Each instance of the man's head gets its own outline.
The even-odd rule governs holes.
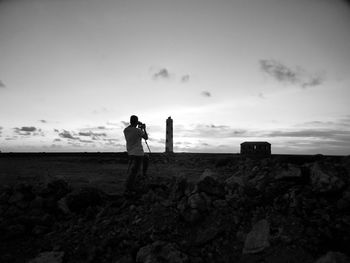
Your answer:
[[[132,115],[130,118],[130,122],[131,126],[132,126],[136,127],[138,123],[138,117],[136,115]]]

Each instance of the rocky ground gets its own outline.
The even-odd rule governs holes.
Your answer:
[[[125,263],[171,262],[175,263],[190,262],[267,262],[273,263],[286,262],[349,262],[350,248],[350,157],[337,158],[317,156],[311,160],[294,160],[286,158],[271,158],[261,159],[224,157],[209,161],[198,158],[179,158],[175,156],[165,160],[146,178],[139,177],[135,195],[126,197],[118,193],[107,192],[93,184],[78,187],[62,178],[51,176],[50,180],[35,183],[23,182],[0,186],[0,262],[102,262]],[[186,172],[195,167],[201,174],[189,177]],[[168,173],[167,166],[183,167]]]

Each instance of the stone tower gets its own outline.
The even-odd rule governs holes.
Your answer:
[[[172,121],[171,117],[167,117],[169,118],[166,121],[166,139],[165,152],[168,153],[173,153],[173,119]]]

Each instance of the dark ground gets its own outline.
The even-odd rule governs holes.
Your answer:
[[[167,156],[163,154],[151,154],[149,178],[138,178],[137,194],[126,198],[122,196],[128,166],[126,153],[1,154],[0,159],[0,237],[0,262],[179,262],[315,262],[317,258],[331,251],[327,256],[332,260],[323,262],[346,262],[350,247],[350,190],[349,183],[350,157],[273,155],[269,158],[248,158],[230,154],[205,154],[179,153]],[[257,244],[249,245],[248,238],[254,225],[262,220],[268,223],[268,236],[264,237],[260,232]],[[257,246],[258,252],[254,252],[250,246]]]

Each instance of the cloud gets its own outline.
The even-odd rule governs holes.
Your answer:
[[[264,94],[265,93],[260,92],[258,95],[259,98],[261,99],[265,99],[266,98]]]
[[[201,94],[202,96],[207,97],[211,97],[212,96],[210,92],[206,91],[202,91]]]
[[[312,75],[305,70],[300,67],[297,67],[293,69],[285,65],[278,61],[274,60],[260,60],[259,63],[262,71],[272,77],[278,81],[283,83],[301,86],[303,88],[313,87],[321,85],[324,81],[323,77],[319,75]]]
[[[37,128],[32,126],[28,127],[30,126],[25,126],[21,128],[15,128],[15,130],[26,132],[33,132],[37,130]]]
[[[161,69],[157,72],[153,74],[153,79],[169,79],[170,77],[169,71],[165,68],[163,68]]]
[[[101,114],[109,112],[109,110],[107,108],[103,107],[101,107],[101,108],[93,110],[92,113],[95,114]]]
[[[98,137],[105,137],[108,135],[105,133],[95,133],[91,131],[87,132],[79,132],[78,134],[79,136],[83,136],[90,137],[95,140],[98,139],[100,138]]]
[[[45,136],[45,135],[42,131],[42,130],[37,128],[33,126],[24,126],[20,128],[17,127],[13,128],[15,133],[22,136]]]
[[[191,77],[187,74],[188,75],[183,75],[181,78],[181,82],[184,83],[185,83],[189,82],[190,78]]]
[[[247,130],[243,129],[236,129],[226,125],[203,124],[198,124],[189,128],[185,128],[178,126],[175,127],[175,131],[176,129],[183,137],[200,138],[230,138],[245,137],[250,136]]]
[[[6,88],[6,86],[0,79],[0,88]]]
[[[121,121],[121,123],[126,127],[127,125],[128,127],[130,123],[126,121]]]
[[[74,137],[69,131],[63,130],[63,132],[59,133],[59,136],[62,138],[76,140],[80,139],[78,137]]]

